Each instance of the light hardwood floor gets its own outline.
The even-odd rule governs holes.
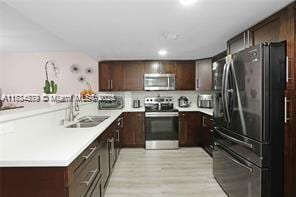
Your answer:
[[[212,175],[212,160],[202,148],[184,148],[176,150],[155,150],[133,149],[122,149],[112,175],[106,192],[105,197],[226,197],[226,196]]]

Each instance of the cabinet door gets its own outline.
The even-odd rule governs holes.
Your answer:
[[[296,34],[296,3],[293,3],[295,4],[289,6],[287,9],[287,26],[286,24],[287,31],[286,29],[287,37],[287,62],[288,60],[287,69],[287,80],[286,89],[287,89],[291,90],[296,88],[295,83],[296,85],[296,81],[295,77],[296,75],[295,62],[295,50],[296,44],[295,40]]]
[[[202,141],[201,130],[201,117],[199,113],[193,112],[180,112],[179,117],[179,134],[180,146],[200,146]]]
[[[110,84],[112,92],[113,91],[123,91],[124,89],[124,78],[123,67],[121,63],[122,62],[115,62],[110,65],[111,75],[111,79]]]
[[[122,91],[124,87],[123,70],[123,68],[121,62],[100,62],[99,65],[99,90],[102,91]]]
[[[282,11],[270,17],[251,28],[250,30],[252,41],[252,45],[256,45],[263,42],[281,41],[285,40],[286,28],[286,11]]]
[[[296,184],[295,186],[296,180],[296,120],[295,122],[296,114],[296,93],[293,91],[286,91],[285,95],[286,97],[286,114],[285,119],[286,121],[285,126],[284,157],[284,189],[285,197],[290,197],[295,196],[296,190]]]
[[[229,54],[233,54],[237,52],[246,48],[246,34],[245,32],[241,34],[232,39],[227,42],[227,53]]]
[[[102,176],[102,184],[104,188],[106,188],[109,176],[109,156],[108,145],[107,136],[105,135],[106,136],[102,136],[101,140],[100,138],[100,143],[102,143],[101,150],[100,148],[101,156],[101,162]]]
[[[176,64],[176,90],[195,90],[196,68],[196,66],[195,61],[177,61]]]
[[[106,62],[100,62],[99,65],[99,91],[110,91],[110,82],[111,76],[110,67],[110,63]]]
[[[145,64],[145,74],[155,74],[159,73],[159,63],[160,65],[159,61],[146,61]]]
[[[213,127],[212,118],[208,116],[204,115],[203,115],[202,119],[203,133],[203,141],[202,143],[205,150],[207,152],[212,156],[213,150]]]
[[[134,122],[135,136],[135,145],[139,147],[144,147],[145,141],[144,124],[144,113],[136,113],[134,114],[135,118],[134,116],[134,120],[133,124]]]
[[[175,70],[176,64],[175,66],[176,62],[174,61],[160,61],[159,66],[159,73],[166,74],[175,74],[176,71]]]
[[[103,178],[99,175],[98,175],[95,180],[93,184],[91,186],[89,190],[85,196],[83,197],[103,197],[103,188],[102,179],[100,178]]]
[[[211,59],[205,59],[203,60],[198,60],[197,63],[197,90],[202,91],[211,91],[212,89],[212,63]]]
[[[144,83],[143,85],[144,77],[144,62],[134,61],[136,62],[130,61],[128,62],[123,62],[124,75],[124,79],[125,85],[124,89],[128,91],[140,91],[144,90]]]
[[[144,137],[144,113],[140,112],[131,112],[129,113],[124,113],[124,126],[122,136],[122,146],[125,147],[144,147],[145,140]]]

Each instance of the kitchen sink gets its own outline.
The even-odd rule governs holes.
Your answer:
[[[94,127],[98,125],[104,121],[105,120],[109,118],[111,116],[84,116],[77,120],[79,121],[66,127],[67,128],[85,128]]]

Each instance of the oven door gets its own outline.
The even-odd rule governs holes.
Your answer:
[[[178,135],[178,112],[146,112],[145,115],[145,131],[146,145],[146,149],[163,149],[178,148],[178,142],[179,144]]]
[[[147,90],[175,90],[175,75],[173,74],[145,74],[144,77],[144,82],[145,84],[144,89]]]

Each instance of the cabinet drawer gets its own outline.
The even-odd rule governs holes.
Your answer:
[[[70,185],[73,181],[83,169],[87,166],[91,159],[95,156],[99,149],[100,148],[98,143],[99,142],[95,141],[85,149],[71,164],[68,169],[68,185]]]
[[[97,176],[101,176],[100,161],[100,156],[98,151],[96,151],[93,156],[89,161],[84,168],[79,168],[75,173],[75,179],[74,179],[69,187],[69,197],[80,197],[82,196],[88,191],[90,187],[94,182]]]

